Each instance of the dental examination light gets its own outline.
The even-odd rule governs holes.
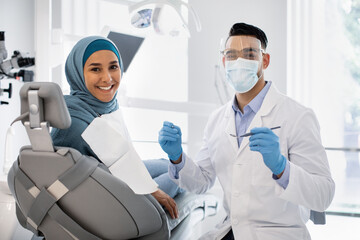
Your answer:
[[[186,37],[190,37],[190,33],[188,25],[182,13],[182,7],[186,7],[191,14],[195,22],[197,32],[201,32],[201,24],[198,16],[194,10],[189,4],[184,2],[180,0],[146,0],[129,6],[129,11],[131,18],[131,24],[138,28],[146,28],[152,26],[156,33],[161,35],[180,36],[184,33]]]

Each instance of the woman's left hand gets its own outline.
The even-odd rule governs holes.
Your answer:
[[[173,198],[172,198],[164,192],[162,190],[158,189],[158,190],[152,193],[152,196],[163,206],[167,209],[172,219],[177,218],[178,218],[178,209],[176,203]]]

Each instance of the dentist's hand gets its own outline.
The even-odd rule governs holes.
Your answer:
[[[250,132],[254,134],[249,138],[250,144],[250,151],[257,151],[261,153],[263,157],[264,162],[269,169],[276,175],[280,175],[284,171],[286,164],[286,159],[282,154],[281,156],[280,150],[279,137],[273,133],[272,129],[266,128],[253,128]]]
[[[168,155],[169,159],[175,161],[179,159],[182,153],[181,140],[181,129],[170,122],[164,121],[162,129],[160,130],[158,140],[161,147]]]

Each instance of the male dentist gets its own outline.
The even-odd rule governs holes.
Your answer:
[[[159,133],[159,143],[168,156],[171,162],[169,169],[170,176],[180,187],[194,193],[203,193],[212,187],[217,176],[224,192],[224,207],[228,217],[213,230],[204,235],[202,239],[276,240],[311,240],[306,226],[311,210],[322,212],[329,207],[334,195],[335,185],[330,173],[327,157],[321,141],[319,124],[313,111],[301,105],[278,91],[273,82],[264,80],[264,71],[270,64],[270,55],[266,52],[267,38],[264,32],[257,27],[243,23],[236,23],[231,28],[223,55],[223,63],[225,68],[227,81],[237,92],[232,100],[212,113],[204,130],[203,145],[195,160],[190,159],[181,149],[181,128],[165,121]],[[250,132],[250,136],[240,136]]]

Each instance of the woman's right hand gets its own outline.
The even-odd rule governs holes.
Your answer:
[[[172,219],[177,218],[178,218],[178,209],[176,203],[173,198],[172,198],[164,192],[162,190],[158,189],[158,190],[152,193],[152,196],[163,206],[167,209]]]

